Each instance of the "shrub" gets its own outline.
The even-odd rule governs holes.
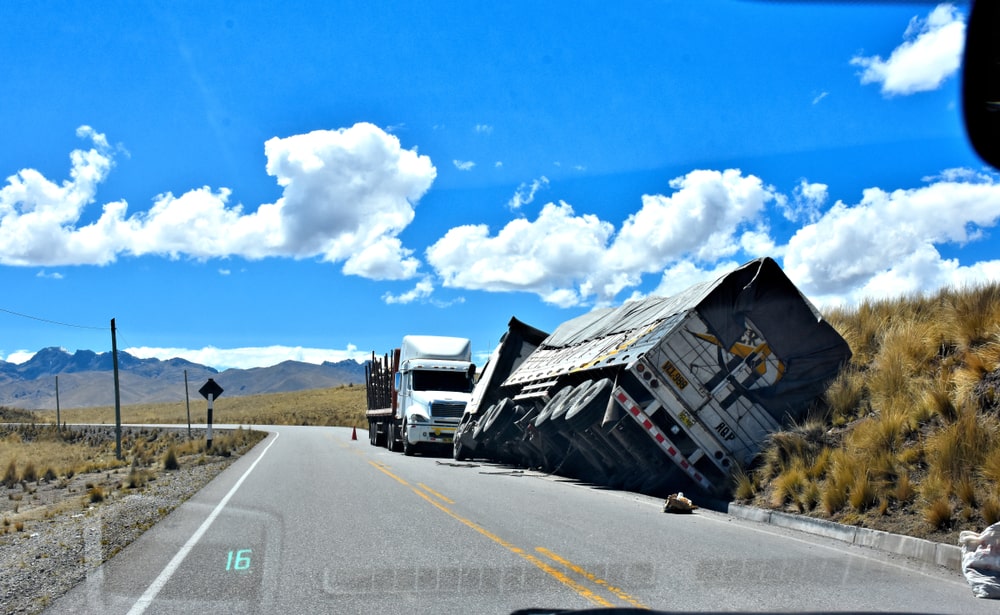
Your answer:
[[[951,522],[953,514],[953,508],[948,499],[944,497],[939,497],[931,502],[924,510],[924,517],[927,523],[936,529],[945,529]]]
[[[23,481],[33,482],[38,480],[38,474],[35,467],[34,462],[28,461],[24,468],[22,472],[21,479]]]
[[[176,455],[176,452],[173,446],[170,446],[165,453],[163,460],[163,466],[165,470],[173,471],[179,469],[180,465]]]
[[[99,485],[94,485],[89,488],[88,493],[88,498],[91,503],[99,503],[105,500],[105,494],[103,488]]]
[[[14,487],[18,483],[18,479],[16,461],[12,459],[9,463],[3,478],[3,484],[9,489]]]

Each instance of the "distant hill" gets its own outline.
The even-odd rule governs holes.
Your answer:
[[[333,387],[348,384],[364,383],[364,365],[351,360],[324,363],[320,365],[291,361],[264,368],[218,370],[178,358],[167,360],[138,358],[119,350],[119,384],[122,405],[176,401],[185,399],[184,372],[187,371],[190,395],[198,396],[197,391],[208,378],[213,378],[223,387],[227,396],[237,396]],[[56,405],[56,375],[58,379],[60,408],[75,408],[114,405],[112,354],[80,350],[71,354],[62,349],[50,347],[41,350],[25,363],[17,364],[0,361],[0,406],[28,409],[54,409]]]

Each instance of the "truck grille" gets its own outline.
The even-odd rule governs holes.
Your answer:
[[[465,402],[433,402],[430,409],[434,418],[461,418],[465,408]]]

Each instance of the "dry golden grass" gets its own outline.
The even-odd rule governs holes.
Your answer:
[[[213,422],[221,424],[266,425],[320,425],[362,427],[367,425],[364,415],[366,402],[364,386],[341,386],[333,388],[246,396],[223,396],[213,403]],[[138,424],[177,423],[187,424],[187,411],[185,401],[178,402],[124,406],[121,411],[121,422]],[[100,407],[83,409],[63,409],[60,419],[69,423],[114,423],[114,407]],[[191,420],[193,425],[204,424],[207,418],[207,403],[196,394],[191,400]],[[35,413],[37,421],[55,422],[55,411],[39,411]]]
[[[943,291],[931,296],[864,302],[855,309],[833,310],[827,318],[851,345],[853,360],[831,384],[816,409],[824,422],[805,431],[797,425],[772,437],[744,481],[738,482],[739,495],[763,505],[808,511],[814,501],[819,514],[838,520],[952,542],[962,529],[978,529],[1000,518],[1000,437],[1000,296],[1000,283]],[[808,437],[824,430],[824,437]]]

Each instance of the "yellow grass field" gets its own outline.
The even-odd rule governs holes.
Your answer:
[[[365,388],[361,386],[341,386],[333,388],[237,397],[222,396],[213,403],[213,423],[249,425],[308,425],[362,427],[367,428],[364,415],[366,403]],[[185,401],[176,402],[122,406],[121,419],[123,423],[153,424],[158,423],[187,423],[187,413]],[[61,410],[60,421],[67,423],[115,423],[114,407]],[[190,417],[193,425],[204,425],[207,417],[207,402],[195,392],[190,399]],[[38,422],[55,423],[56,415],[55,410],[34,412]]]

